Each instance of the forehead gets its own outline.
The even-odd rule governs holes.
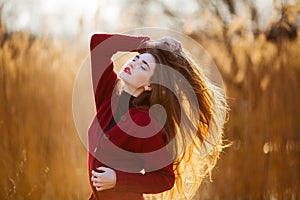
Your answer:
[[[144,60],[150,64],[151,63],[155,64],[153,63],[155,63],[155,59],[153,55],[149,53],[145,53],[137,55],[139,56],[141,60]]]

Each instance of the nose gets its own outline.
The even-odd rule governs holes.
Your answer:
[[[130,62],[129,65],[129,66],[132,70],[134,67],[134,62]]]
[[[133,63],[131,62],[130,61],[129,66],[132,70],[133,66]]]

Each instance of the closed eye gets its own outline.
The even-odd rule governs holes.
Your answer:
[[[132,61],[134,62],[140,58],[139,54],[138,56],[137,54]],[[142,61],[148,68],[149,70],[150,68],[150,67],[148,63],[146,61],[142,60]],[[140,67],[144,70],[146,70],[146,68],[142,66]]]
[[[135,61],[139,59],[139,56],[137,54],[133,59],[132,61]]]
[[[140,67],[144,70],[146,70],[146,68],[142,66]]]

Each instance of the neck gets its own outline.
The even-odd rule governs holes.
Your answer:
[[[144,92],[144,88],[143,87],[139,88],[136,89],[129,86],[125,84],[124,83],[123,89],[124,91],[135,97],[137,97],[142,93]]]

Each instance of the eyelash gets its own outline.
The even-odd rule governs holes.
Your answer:
[[[146,71],[146,68],[142,66],[140,66],[142,69]],[[133,58],[135,59],[131,60],[135,62],[136,60],[136,58]]]

